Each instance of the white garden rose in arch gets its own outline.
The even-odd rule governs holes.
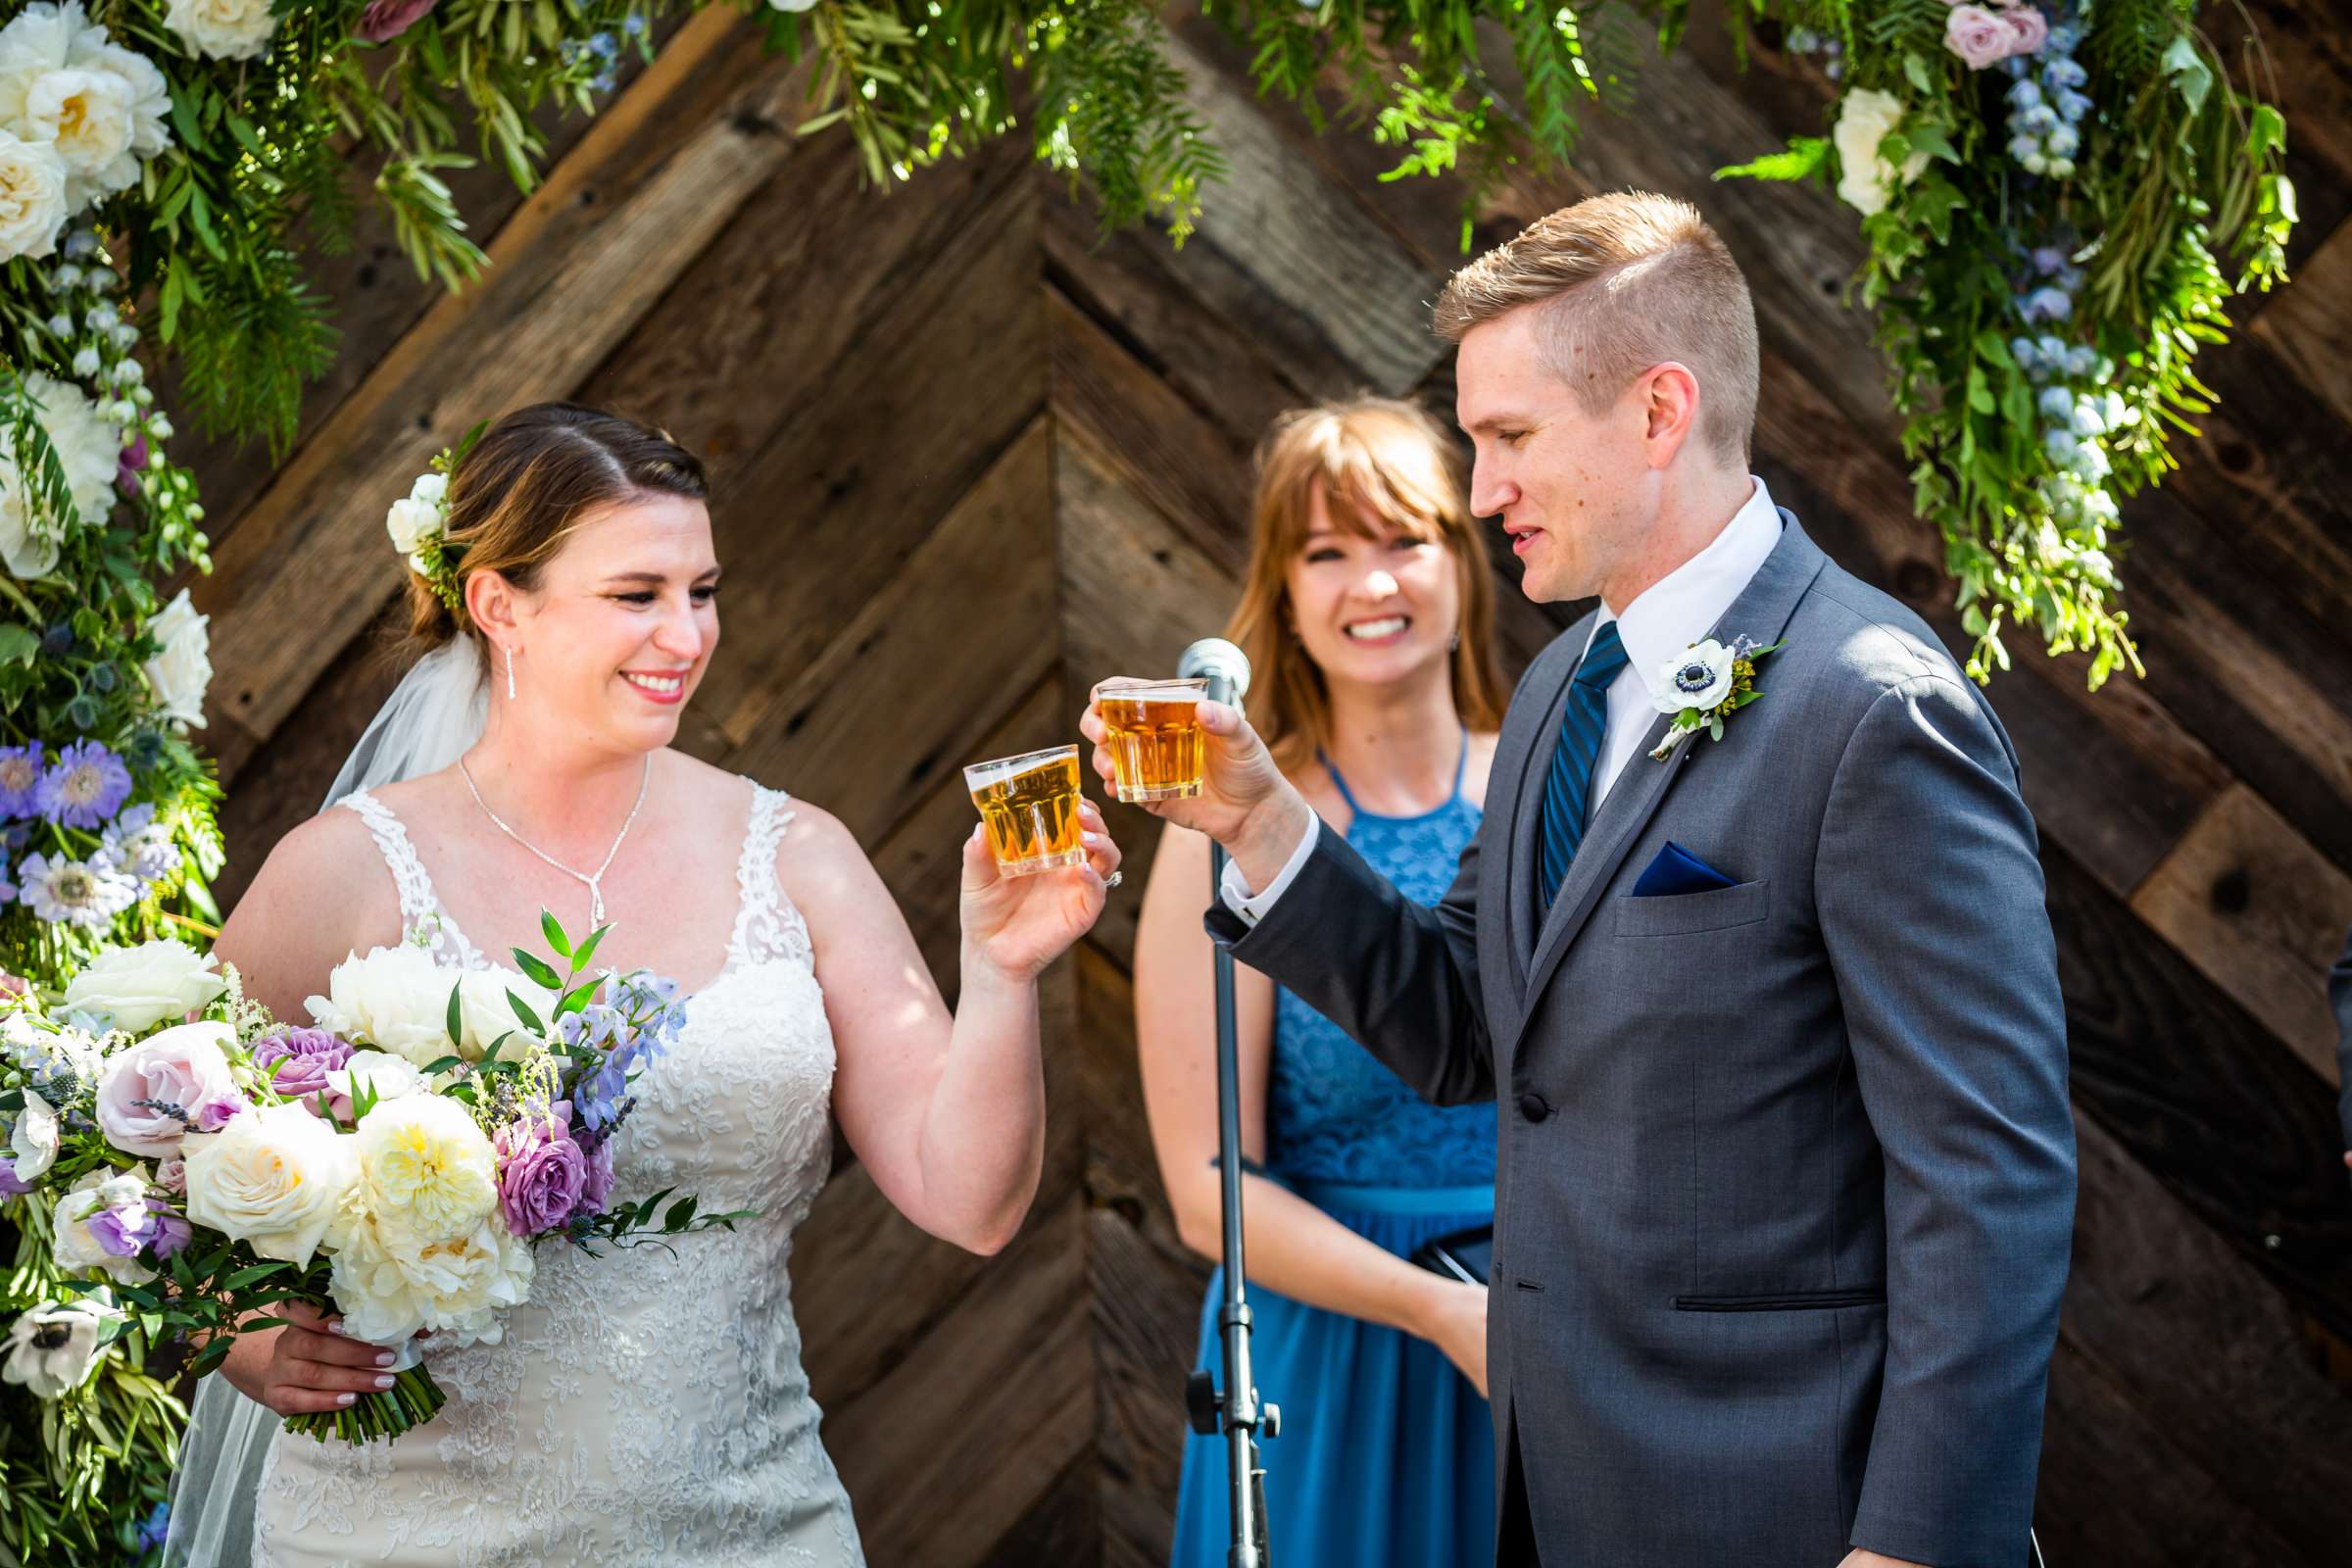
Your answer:
[[[1902,102],[1889,93],[1876,89],[1857,89],[1847,94],[1833,134],[1841,172],[1838,189],[1839,197],[1866,217],[1884,211],[1897,183],[1909,184],[1926,167],[1930,157],[1923,152],[1909,155],[1899,172],[1878,152],[1881,143],[1905,116]]]
[[[187,590],[183,588],[149,623],[148,631],[160,643],[159,652],[142,666],[164,718],[193,727],[204,727],[203,702],[214,672],[209,656],[209,618],[195,610]]]
[[[120,443],[92,401],[78,387],[34,370],[24,381],[40,410],[39,420],[63,466],[78,524],[86,528],[102,524],[112,508]],[[56,519],[38,514],[8,431],[0,427],[0,558],[10,574],[22,579],[41,576],[54,568],[60,553]]]
[[[263,53],[276,25],[270,0],[170,0],[166,16],[167,24],[198,54],[220,59],[251,59]]]
[[[138,180],[139,161],[169,147],[169,87],[161,72],[143,56],[112,42],[104,26],[91,23],[79,0],[34,4],[0,31],[0,128],[30,142],[50,145],[67,171],[66,208],[69,215]]]
[[[0,263],[22,256],[38,260],[52,255],[69,211],[65,201],[69,175],[61,158],[49,143],[26,141],[0,124]]]

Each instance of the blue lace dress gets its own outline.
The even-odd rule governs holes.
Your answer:
[[[1488,1403],[1435,1346],[1395,1329],[1306,1305],[1253,1286],[1251,1353],[1260,1394],[1283,1408],[1281,1436],[1261,1446],[1272,1561],[1286,1568],[1428,1568],[1491,1562],[1494,1536],[1494,1449]],[[1354,1232],[1401,1257],[1435,1236],[1494,1219],[1494,1106],[1434,1107],[1305,1002],[1279,990],[1267,1104],[1267,1173]],[[1408,898],[1434,905],[1449,885],[1481,814],[1461,794],[1459,768],[1452,798],[1430,813],[1402,819],[1364,812],[1326,759],[1333,780],[1354,812],[1346,839]],[[1172,1555],[1174,1568],[1221,1568],[1228,1562],[1229,1519],[1224,1440],[1195,1435],[1187,1438]],[[1202,1308],[1197,1364],[1223,1377],[1215,1315],[1222,1275],[1213,1276]]]

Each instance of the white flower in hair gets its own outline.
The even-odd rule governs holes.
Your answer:
[[[387,514],[386,524],[392,543],[399,552],[413,561],[423,542],[442,536],[447,513],[446,497],[447,477],[439,472],[428,472],[416,480],[409,496],[393,504]]]

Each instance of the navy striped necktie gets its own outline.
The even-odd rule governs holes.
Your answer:
[[[1605,739],[1607,720],[1607,689],[1629,662],[1615,620],[1604,621],[1593,637],[1572,682],[1566,703],[1559,743],[1552,758],[1544,794],[1541,847],[1541,888],[1544,910],[1548,911],[1584,836],[1595,766]]]

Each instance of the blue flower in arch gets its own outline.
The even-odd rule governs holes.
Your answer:
[[[114,752],[96,742],[80,741],[64,748],[56,764],[43,774],[36,788],[36,808],[50,821],[76,828],[95,829],[111,819],[130,794],[131,780],[127,767]]]
[[[0,817],[18,817],[34,813],[37,787],[43,772],[43,751],[38,744],[0,749]]]

